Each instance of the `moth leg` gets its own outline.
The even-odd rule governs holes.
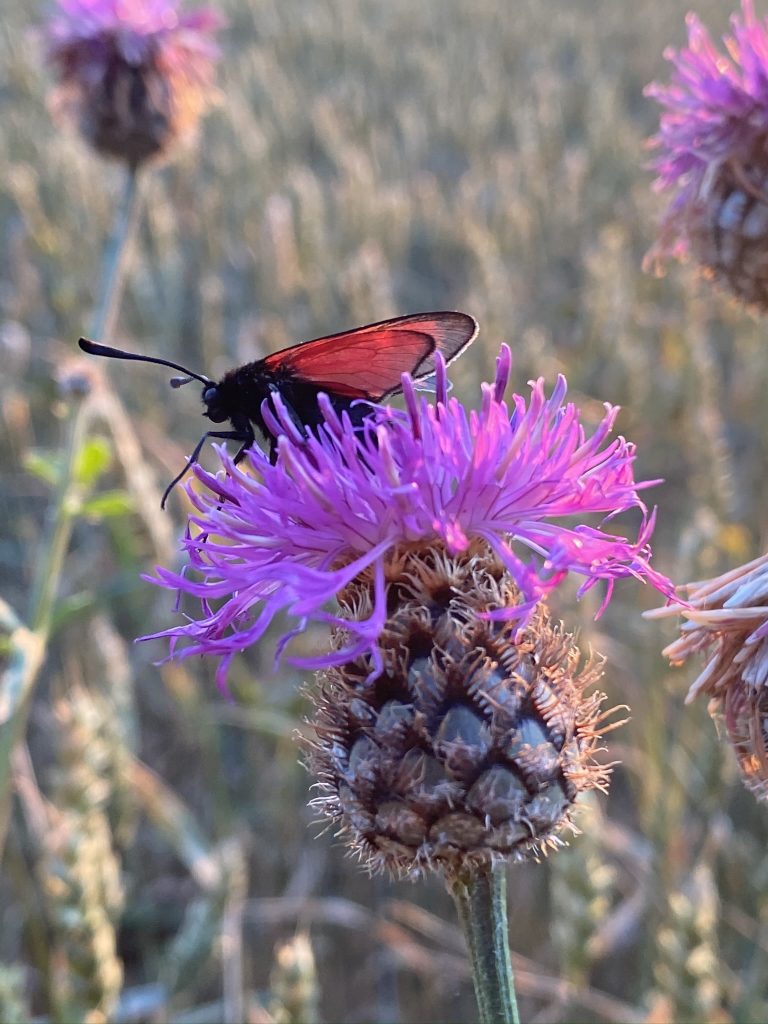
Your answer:
[[[242,460],[247,452],[253,445],[255,438],[252,436],[244,441],[244,442],[236,454],[233,461],[235,465],[239,464]]]
[[[184,467],[171,482],[166,489],[161,500],[161,509],[165,508],[166,501],[170,493],[197,461],[203,446],[208,438],[213,438],[245,442],[237,456],[241,456],[244,450],[252,443],[253,437],[240,430],[231,431],[207,431],[200,439]]]

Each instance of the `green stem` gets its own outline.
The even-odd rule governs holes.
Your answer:
[[[47,634],[60,578],[79,504],[79,485],[75,473],[76,462],[87,434],[90,417],[90,408],[87,399],[80,402],[72,413],[57,496],[50,510],[45,544],[38,563],[35,583],[32,592],[29,620],[33,630]],[[138,174],[133,166],[127,172],[124,190],[112,232],[105,246],[101,283],[91,327],[92,336],[99,341],[108,342],[112,335],[121,299],[129,249],[138,218],[139,202]]]
[[[480,1024],[519,1024],[519,1020],[509,946],[506,899],[506,865],[501,864],[491,867],[469,869],[454,879],[450,885],[469,950]]]
[[[136,230],[140,205],[139,172],[135,166],[128,166],[122,198],[112,233],[106,244],[103,259],[103,272],[99,294],[91,327],[92,338],[107,344],[111,340],[120,304],[131,241]]]
[[[70,540],[79,498],[75,469],[77,458],[87,434],[89,412],[87,399],[81,399],[71,413],[68,428],[68,434],[57,495],[49,510],[44,542],[36,567],[36,573],[30,601],[29,621],[33,630],[47,639],[58,586]]]
[[[76,476],[77,460],[88,431],[91,413],[87,397],[75,407],[71,415],[58,492],[49,511],[47,526],[37,563],[28,616],[29,628],[20,624],[9,636],[9,657],[0,681],[0,693],[4,694],[0,732],[0,856],[3,849],[10,818],[12,789],[12,753],[16,746],[25,737],[35,684],[45,660],[55,600],[81,499],[80,484]],[[113,231],[105,247],[103,262],[104,268],[92,325],[92,334],[101,341],[107,341],[114,327],[119,307],[130,242],[138,219],[139,195],[136,168],[129,168]]]

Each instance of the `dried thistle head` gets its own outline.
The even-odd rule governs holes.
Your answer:
[[[584,692],[601,676],[601,662],[591,658],[583,668],[573,637],[552,623],[541,604],[518,636],[518,624],[497,615],[522,601],[520,592],[491,548],[477,541],[462,556],[450,556],[442,546],[397,550],[386,565],[386,604],[390,610],[379,639],[384,670],[371,680],[372,656],[367,652],[323,673],[307,762],[319,782],[314,806],[338,825],[351,850],[371,868],[412,876],[425,869],[439,869],[450,879],[462,870],[504,859],[527,860],[559,844],[558,834],[571,824],[575,801],[582,791],[607,788],[609,768],[597,762],[604,694]],[[351,583],[340,596],[342,616],[359,621],[370,615],[374,602],[375,577],[369,572]],[[334,635],[337,649],[349,644],[349,631],[341,624]]]
[[[83,137],[102,155],[123,160],[132,167],[165,154],[172,142],[191,133],[211,99],[216,51],[212,36],[222,21],[214,12],[205,9],[182,15],[175,0],[58,0],[58,12],[48,25],[48,59],[57,72],[58,84],[51,94],[51,107],[55,117],[75,123]]]
[[[667,258],[693,258],[706,274],[741,300],[763,310],[768,308],[768,53],[768,28],[764,19],[757,19],[752,0],[742,0],[741,14],[732,17],[732,34],[724,38],[725,54],[717,48],[703,24],[693,12],[688,15],[688,47],[665,53],[673,65],[671,85],[651,84],[645,92],[664,107],[659,133],[650,140],[650,146],[659,152],[652,163],[658,173],[655,188],[673,193],[658,239],[646,257],[645,266],[660,271]]]
[[[759,800],[768,798],[768,554],[712,580],[688,584],[683,590],[687,597],[687,604],[674,604],[647,614],[650,618],[679,614],[684,618],[678,639],[662,651],[673,663],[680,664],[696,653],[703,652],[707,659],[706,666],[690,687],[687,698],[689,704],[699,693],[709,696],[709,713],[723,722],[730,742],[736,754],[745,784]]]

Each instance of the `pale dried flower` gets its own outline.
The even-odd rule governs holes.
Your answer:
[[[679,638],[665,648],[663,654],[676,664],[681,664],[694,654],[701,652],[707,657],[707,664],[691,685],[686,700],[690,704],[699,693],[710,697],[709,710],[712,715],[723,719],[729,739],[736,753],[745,784],[761,800],[768,795],[768,554],[710,580],[687,584],[681,589],[687,601],[647,612],[645,616],[656,618],[679,614],[684,617]]]

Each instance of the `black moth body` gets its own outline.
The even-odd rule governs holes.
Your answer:
[[[263,402],[277,392],[299,430],[313,429],[320,425],[322,418],[317,399],[321,392],[326,391],[335,411],[339,413],[346,411],[355,426],[360,425],[370,410],[370,403],[340,395],[302,379],[291,371],[283,370],[274,371],[265,369],[262,361],[256,361],[227,372],[218,384],[203,390],[204,415],[215,423],[231,422],[235,432],[242,435],[243,442],[249,441],[248,447],[255,439],[255,427],[270,445],[270,457],[274,462],[277,440],[265,425],[262,413]]]

